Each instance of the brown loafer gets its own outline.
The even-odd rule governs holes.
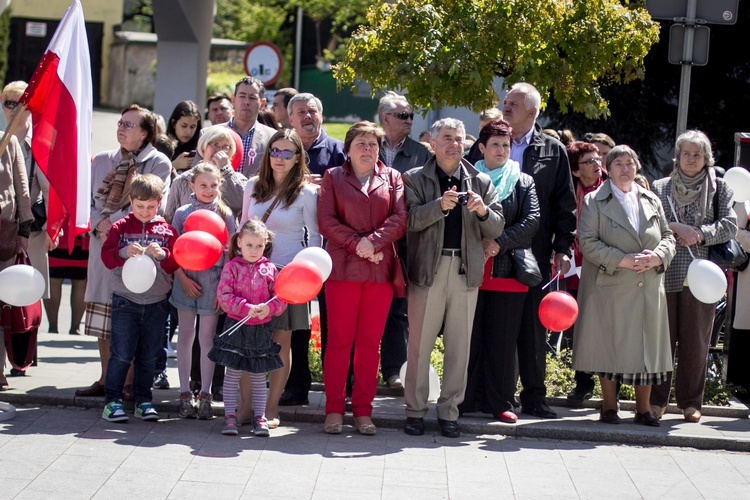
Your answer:
[[[621,420],[616,409],[604,410],[602,409],[600,412],[600,421],[609,424],[619,424]]]
[[[702,415],[700,411],[696,408],[692,407],[688,407],[683,410],[684,419],[688,422],[695,423],[699,422]]]
[[[95,381],[92,385],[87,388],[83,389],[79,389],[75,391],[75,397],[100,397],[105,395],[104,387],[99,381]]]
[[[650,411],[642,413],[638,413],[636,410],[634,419],[634,423],[639,424],[656,427],[660,426],[659,418]]]

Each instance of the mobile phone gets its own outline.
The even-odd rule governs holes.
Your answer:
[[[191,150],[193,151],[189,151],[186,156],[189,157],[195,157],[196,155],[196,150]]]

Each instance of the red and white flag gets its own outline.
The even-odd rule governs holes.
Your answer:
[[[90,213],[91,181],[91,130],[93,103],[90,58],[81,0],[74,0],[62,19],[24,94],[19,101],[31,111],[33,123],[32,151],[38,166],[49,180],[50,186],[47,209],[47,230],[53,241],[62,229],[68,240],[68,248],[72,250],[74,236],[88,231]]]

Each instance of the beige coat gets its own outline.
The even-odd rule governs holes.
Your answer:
[[[750,266],[743,271],[737,274],[737,290],[735,298],[735,315],[733,327],[736,329],[750,330]],[[737,215],[737,222],[738,230],[736,238],[746,252],[750,253],[750,225],[748,222],[748,213],[750,210],[750,202],[743,203],[735,203],[734,210]]]
[[[669,265],[675,253],[675,240],[667,222],[661,203],[656,195],[637,186],[640,203],[640,230],[637,234],[620,203],[612,193],[609,179],[598,189],[585,197],[578,230],[580,246],[583,256],[582,274],[578,293],[579,315],[573,343],[573,367],[581,371],[625,374],[666,372],[673,370],[664,282],[664,271]],[[645,249],[650,249],[660,256],[665,266],[641,273],[616,267],[627,253],[637,253]]]

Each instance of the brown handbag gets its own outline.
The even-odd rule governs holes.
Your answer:
[[[399,256],[396,245],[392,243],[394,255],[392,269],[393,267],[393,275],[392,284],[394,292],[394,297],[399,298],[406,298],[408,289],[409,281],[405,264]]]

